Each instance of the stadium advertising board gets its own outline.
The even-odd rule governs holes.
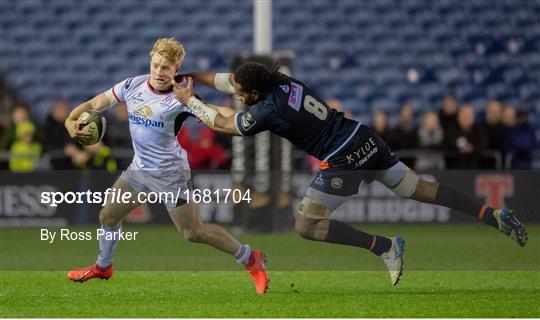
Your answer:
[[[59,226],[93,224],[98,223],[98,213],[105,196],[115,196],[114,190],[107,191],[117,175],[101,171],[83,174],[76,172],[42,172],[29,176],[3,172],[0,187],[0,223],[1,227],[20,226]],[[313,178],[314,173],[295,173],[291,175],[291,187],[286,200],[279,183],[273,183],[271,188],[265,193],[266,201],[277,205],[260,208],[261,198],[254,189],[240,189],[234,194],[233,176],[227,172],[215,173],[193,172],[193,179],[196,190],[200,190],[200,197],[195,193],[192,200],[200,203],[202,220],[231,224],[252,231],[276,231],[291,228],[296,208],[302,199],[303,193]],[[515,208],[525,222],[539,222],[540,217],[531,210],[540,204],[540,200],[534,190],[540,190],[540,172],[532,171],[481,172],[469,171],[439,171],[422,174],[425,179],[438,181],[460,189],[478,200],[494,207]],[[347,202],[334,213],[331,217],[351,222],[388,223],[460,223],[475,222],[470,217],[440,206],[399,199],[389,190],[375,182],[371,184],[361,184],[357,195],[349,198]],[[127,222],[138,223],[148,222],[159,223],[170,223],[164,207],[157,198],[155,202],[139,207],[129,217]],[[273,178],[282,176],[272,173]],[[228,199],[226,190],[231,190]],[[206,190],[209,196],[203,197]],[[233,202],[233,193],[237,201]],[[57,198],[61,193],[63,198]]]

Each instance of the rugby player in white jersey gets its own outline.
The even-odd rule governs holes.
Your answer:
[[[112,260],[118,240],[123,218],[139,205],[137,193],[158,192],[166,191],[186,197],[184,191],[188,190],[191,178],[186,152],[177,142],[176,135],[184,120],[193,113],[174,98],[172,84],[174,77],[178,73],[185,54],[182,44],[172,38],[163,38],[156,41],[150,55],[150,74],[133,77],[116,84],[110,89],[74,108],[64,123],[71,137],[82,142],[90,138],[79,129],[85,122],[77,120],[83,112],[91,110],[101,112],[122,102],[126,103],[129,114],[130,129],[135,155],[129,168],[125,170],[111,188],[131,193],[131,198],[126,203],[117,203],[108,199],[99,214],[103,235],[99,239],[99,253],[96,263],[88,267],[68,272],[68,278],[73,281],[83,282],[92,278],[109,279],[113,273]],[[262,294],[266,292],[268,285],[268,277],[264,266],[265,258],[261,251],[252,251],[249,245],[240,243],[220,226],[203,222],[200,218],[198,204],[186,202],[185,198],[176,202],[168,198],[165,204],[172,220],[185,239],[192,242],[205,243],[230,254],[248,270],[255,283],[257,293]]]

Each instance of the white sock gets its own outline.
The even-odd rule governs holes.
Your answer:
[[[234,257],[238,263],[245,265],[248,263],[250,255],[251,255],[251,247],[247,244],[242,244],[234,255]]]
[[[115,229],[102,225],[100,230],[103,230],[103,234],[99,238],[99,245],[100,249],[96,263],[99,267],[105,268],[112,264],[113,258],[117,243],[119,242],[119,235],[121,231],[121,226]],[[108,237],[111,240],[107,240]]]

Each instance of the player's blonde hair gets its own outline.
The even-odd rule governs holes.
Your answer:
[[[148,54],[152,58],[156,54],[158,54],[170,62],[173,63],[179,67],[183,60],[185,56],[185,51],[183,46],[180,42],[173,38],[160,38],[155,41],[152,51]]]

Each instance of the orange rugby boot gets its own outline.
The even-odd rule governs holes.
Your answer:
[[[248,263],[245,266],[252,278],[256,286],[256,290],[257,294],[263,294],[267,291],[268,287],[268,283],[269,281],[267,272],[265,266],[266,258],[264,253],[260,251],[253,251],[250,255]]]
[[[75,282],[81,282],[81,283],[93,278],[104,279],[108,280],[113,275],[113,271],[112,264],[104,269],[96,264],[94,264],[88,267],[69,271],[67,275],[69,279]]]

